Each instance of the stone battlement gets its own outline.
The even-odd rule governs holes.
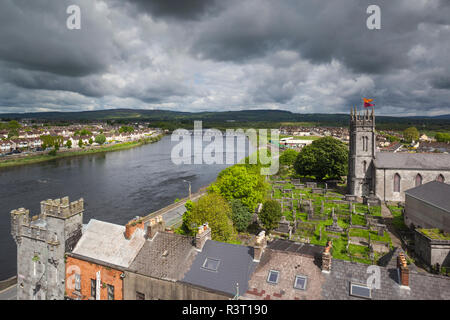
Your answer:
[[[70,202],[68,197],[63,197],[65,198],[51,200],[51,199],[41,201],[41,214],[46,215],[58,216],[65,217],[71,216],[75,214],[83,212],[84,208],[84,199],[82,198],[76,201]]]
[[[370,114],[368,110],[358,112],[355,106],[355,110],[351,109],[350,119],[351,125],[374,125],[375,121],[375,118],[373,110],[373,108]]]
[[[47,223],[46,216],[67,218],[75,214],[82,213],[84,209],[84,202],[83,197],[71,203],[70,204],[68,197],[53,200],[49,199],[41,202],[41,215],[36,215],[30,218],[30,210],[23,208],[19,208],[11,211],[11,235],[17,240],[18,237],[24,236],[45,241],[47,237]]]

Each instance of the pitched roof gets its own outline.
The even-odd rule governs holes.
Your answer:
[[[125,226],[114,224],[93,219],[91,219],[86,227],[84,232],[73,251],[76,254],[122,267],[128,268],[145,242],[144,233],[142,229],[137,228],[129,241],[124,236],[125,230]]]
[[[272,241],[266,246],[270,249],[274,249],[274,250],[291,252],[309,256],[316,257],[321,254],[324,248],[323,246],[316,245],[312,244],[300,243],[288,240],[276,239]]]
[[[450,170],[450,154],[421,153],[403,153],[381,152],[377,152],[375,157],[374,164],[376,168],[397,169],[413,169],[446,170]]]
[[[318,265],[317,259],[310,255],[304,255],[296,252],[285,250],[277,250],[266,248],[256,269],[253,273],[249,282],[248,289],[244,296],[251,299],[278,299],[282,300],[307,299],[322,299],[322,286],[325,281],[325,277]],[[297,276],[306,277],[305,290],[297,289],[293,287]],[[277,284],[267,282],[270,270],[279,271]]]
[[[436,181],[432,181],[427,183],[405,191],[405,194],[440,208],[450,213],[450,203],[449,199],[450,191],[450,185],[442,182]]]
[[[336,259],[332,258],[331,269],[329,273],[321,273],[319,250],[323,251],[323,247],[289,241],[280,239],[269,243],[249,282],[249,288],[244,297],[252,299],[266,299],[268,294],[270,299],[320,299],[343,300],[357,300],[361,298],[350,295],[350,283],[366,284],[369,277],[368,269],[369,265],[365,264]],[[380,289],[372,289],[372,300],[394,300],[415,299],[446,300],[450,299],[450,278],[419,271],[413,264],[409,265],[410,274],[409,279],[409,289],[399,285],[399,276],[397,270],[397,257],[401,249],[395,249],[380,259],[379,263],[380,277]],[[293,288],[295,275],[302,275],[307,277],[306,290],[298,290]],[[279,271],[279,282],[275,285],[267,282],[269,269]]]
[[[399,275],[396,267],[380,267],[380,285],[379,289],[372,289],[372,300],[446,300],[450,299],[450,279],[446,277],[410,270],[409,281],[409,288],[405,288],[399,285]],[[330,273],[326,275],[326,281],[322,288],[322,294],[324,299],[340,300],[358,300],[363,299],[349,295],[351,282],[365,284],[370,274],[366,272],[369,266],[364,264],[341,260],[333,259]]]
[[[131,264],[130,269],[140,274],[163,279],[176,280],[180,280],[184,275],[191,265],[197,253],[193,244],[193,238],[181,235],[164,232],[158,232],[152,240],[147,240]]]
[[[226,293],[233,297],[236,293],[236,284],[239,283],[239,292],[241,294],[247,291],[249,278],[256,264],[253,260],[254,249],[250,247],[219,242],[211,240],[207,240],[201,252],[198,253],[188,272],[182,280],[184,282]],[[203,268],[206,258],[219,260],[217,271],[213,271]]]

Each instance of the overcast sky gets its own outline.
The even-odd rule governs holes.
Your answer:
[[[279,109],[302,113],[348,113],[350,106],[361,105],[362,97],[374,98],[378,115],[434,115],[450,113],[450,0],[278,0],[194,0],[190,1],[166,0],[0,0],[0,112],[76,111],[121,108],[161,109],[181,111],[217,111],[251,109]],[[381,7],[381,30],[368,30],[366,9],[371,3]],[[66,8],[73,3],[81,8],[81,30],[68,30]]]

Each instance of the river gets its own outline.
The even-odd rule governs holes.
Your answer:
[[[184,164],[176,165],[171,161],[171,150],[179,142],[172,142],[170,136],[165,136],[159,142],[121,151],[59,159],[37,164],[0,169],[0,280],[16,274],[16,246],[10,233],[10,210],[22,207],[30,210],[30,216],[40,214],[40,201],[68,196],[71,201],[84,198],[85,203],[84,224],[92,218],[118,224],[124,224],[135,216],[143,216],[170,204],[176,199],[188,196],[188,184],[182,180],[191,181],[192,193],[214,181],[218,173],[229,165]],[[248,148],[252,153],[255,148],[247,143],[245,150],[233,148],[237,161],[248,155]],[[204,146],[209,143],[204,141]]]

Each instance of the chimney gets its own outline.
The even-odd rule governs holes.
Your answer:
[[[254,257],[253,261],[255,262],[259,262],[262,256],[264,250],[267,244],[266,238],[265,235],[265,231],[261,231],[256,238],[254,249]]]
[[[161,215],[157,216],[157,217],[150,219],[149,224],[147,228],[147,239],[148,239],[152,240],[156,233],[165,231],[165,223],[163,220]]]
[[[404,286],[409,287],[409,270],[405,256],[403,252],[400,252],[397,258],[397,265],[399,272],[399,279],[400,285]]]
[[[202,249],[207,240],[211,240],[211,230],[208,225],[208,223],[206,223],[199,227],[198,228],[198,232],[195,238],[195,245],[197,249],[197,250],[202,251]]]
[[[125,237],[128,241],[132,237],[137,228],[144,229],[144,226],[142,221],[140,217],[137,217],[127,223],[125,227]]]
[[[331,252],[332,245],[332,241],[328,241],[326,246],[322,254],[322,272],[330,272],[331,268],[331,263],[332,259]]]

